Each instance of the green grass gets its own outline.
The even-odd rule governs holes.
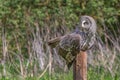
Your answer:
[[[72,72],[68,72],[70,73],[53,73],[50,78],[49,74],[48,76],[48,73],[47,73],[39,79],[37,78],[39,77],[33,77],[27,76],[26,78],[22,78],[22,76],[13,76],[1,77],[0,80],[73,80],[72,77]]]
[[[0,78],[0,80],[74,80],[73,79],[72,71],[71,71],[67,73],[59,72],[57,72],[52,74],[51,77],[47,74],[49,73],[45,73],[40,79],[37,78],[39,77],[32,77],[28,76],[25,78],[20,77],[22,76],[12,76],[4,77]],[[109,73],[99,72],[100,73],[94,71],[96,70],[93,70],[92,72],[91,68],[88,72],[87,78],[89,79],[87,80],[120,80],[120,78],[117,74],[115,77],[112,77]]]
[[[38,77],[42,74],[38,73],[38,74],[34,76],[30,76],[28,72],[28,75],[23,78],[22,75],[21,77],[19,73],[18,75],[18,73],[15,69],[10,67],[11,66],[7,67],[6,66],[7,72],[7,76],[5,77],[2,76],[2,70],[3,68],[0,64],[0,80],[73,80],[73,75],[72,70],[68,71],[69,72],[64,72],[59,70],[55,70],[57,71],[53,73],[52,74],[50,77],[47,71],[40,79]],[[112,78],[112,76],[109,71],[107,71],[103,68],[99,68],[101,67],[97,68],[89,67],[88,70],[87,76],[87,80],[120,80],[120,75],[119,70]]]

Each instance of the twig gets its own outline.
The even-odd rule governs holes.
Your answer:
[[[49,63],[41,74],[38,78],[39,79],[44,75],[50,65],[50,63]]]

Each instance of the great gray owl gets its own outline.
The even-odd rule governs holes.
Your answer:
[[[85,51],[91,48],[94,43],[95,39],[96,27],[96,23],[94,19],[92,17],[88,16],[81,16],[80,21],[76,28],[74,32],[69,34],[63,35],[65,36],[58,37],[49,41],[48,43],[51,47],[56,48],[57,51],[60,56],[64,58],[67,64],[68,68],[70,68],[77,54],[81,51]]]

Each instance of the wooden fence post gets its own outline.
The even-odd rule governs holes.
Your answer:
[[[75,62],[73,64],[73,80],[87,80],[87,52],[85,52],[81,51],[76,57]]]

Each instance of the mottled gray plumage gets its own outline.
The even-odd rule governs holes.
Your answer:
[[[82,37],[80,45],[81,45],[81,50],[84,51],[90,49],[93,45],[95,41],[96,28],[97,28],[95,20],[91,17],[89,16],[81,16],[79,25],[77,27],[79,30],[81,37]]]
[[[77,54],[81,51],[85,51],[91,48],[94,43],[95,39],[96,27],[96,23],[94,19],[92,17],[88,16],[81,16],[80,21],[74,32],[70,34],[65,35],[61,37],[58,37],[54,39],[49,41],[48,44],[52,46],[51,47],[55,48],[53,47],[55,47],[59,55],[65,59],[69,69],[72,64]]]

